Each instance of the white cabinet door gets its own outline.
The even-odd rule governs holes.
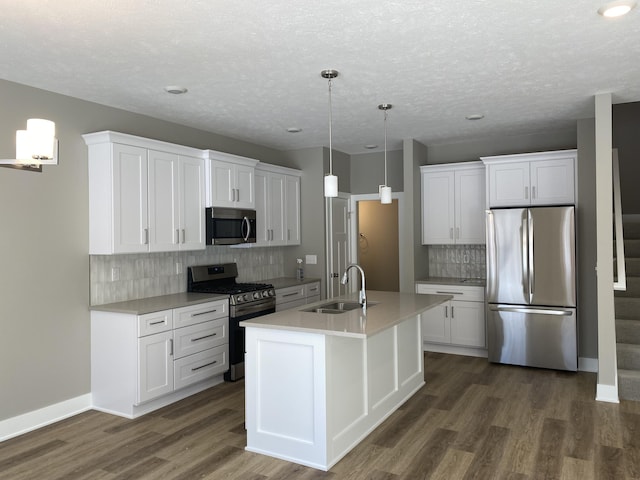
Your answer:
[[[148,206],[147,183],[148,179],[147,160],[147,149],[119,144],[113,144],[112,158],[113,164],[113,253],[135,253],[148,251]]]
[[[285,181],[283,175],[275,174],[268,174],[268,185],[269,183],[267,204],[269,212],[270,246],[286,245],[285,224]]]
[[[236,192],[235,177],[236,172],[234,164],[227,162],[215,160],[210,160],[210,164],[211,172],[210,176],[211,200],[212,206],[223,207],[235,207]]]
[[[237,191],[234,206],[237,208],[255,209],[254,185],[255,171],[254,167],[251,167],[243,165],[234,165],[234,171],[235,179],[234,183]]]
[[[451,344],[463,346],[483,348],[486,346],[485,335],[484,303],[476,302],[455,301],[451,301],[450,324]]]
[[[455,172],[455,242],[459,244],[483,244],[486,242],[485,233],[485,169],[481,167],[476,169],[465,169]]]
[[[171,153],[149,150],[148,159],[149,231],[149,251],[155,252],[160,251],[173,251],[179,249],[179,199],[177,194],[179,178],[179,156]]]
[[[286,245],[298,245],[301,243],[300,224],[300,177],[288,175],[285,178],[285,207],[286,241]]]
[[[270,240],[268,186],[268,173],[261,171],[255,171],[255,196],[256,226],[257,230],[256,237],[256,246],[267,246]]]
[[[574,179],[575,177],[573,156],[561,159],[538,161],[533,161],[530,166],[531,184],[531,205],[537,205],[562,204],[571,204],[575,203],[575,190]]]
[[[205,250],[205,221],[204,217],[205,193],[204,160],[197,158],[180,156],[179,193],[180,250]]]
[[[451,341],[451,325],[449,317],[450,313],[450,302],[446,302],[422,313],[421,316],[423,341],[431,343],[444,343],[449,344]]]
[[[506,163],[493,164],[488,166],[489,196],[489,202],[490,206],[504,206],[502,207],[530,205],[530,194],[529,190],[530,182],[530,177],[529,162],[510,162]]]
[[[173,342],[173,330],[160,333],[138,338],[138,376],[137,403],[141,403],[172,392],[174,388],[174,378],[172,350]]]
[[[454,219],[455,211],[454,207],[455,199],[454,192],[455,186],[453,171],[422,171],[422,244],[454,244]]]

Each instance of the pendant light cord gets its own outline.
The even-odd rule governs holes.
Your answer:
[[[330,165],[330,175],[332,175],[332,118],[332,80],[330,77],[328,80],[329,102],[329,133]]]
[[[385,186],[388,186],[387,179],[387,112],[385,109],[384,114],[384,129],[385,133],[384,144],[384,158],[385,178]]]

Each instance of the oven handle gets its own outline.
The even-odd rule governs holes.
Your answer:
[[[249,237],[250,237],[251,231],[250,221],[249,221],[248,217],[244,216],[242,220],[242,225],[243,239],[246,243],[247,242]],[[245,225],[246,227],[246,234],[244,233],[245,231]]]
[[[275,312],[275,302],[273,298],[263,300],[249,305],[235,306],[230,307],[230,318],[240,318],[257,313],[263,311],[267,314]]]

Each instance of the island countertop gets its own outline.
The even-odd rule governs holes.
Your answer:
[[[367,338],[422,312],[451,299],[452,295],[409,294],[405,293],[376,291],[367,291],[368,306],[365,314],[360,308],[337,314],[329,314],[303,311],[331,302],[340,301],[358,301],[358,294],[354,293],[309,304],[296,308],[247,320],[241,322],[239,326],[248,327],[296,331],[362,338]]]

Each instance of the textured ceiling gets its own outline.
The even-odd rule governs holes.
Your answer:
[[[376,105],[387,102],[394,105],[388,116],[389,148],[399,146],[402,139],[413,138],[427,145],[458,142],[481,137],[541,132],[575,127],[575,119],[593,116],[593,94],[611,91],[615,104],[640,100],[640,6],[623,18],[606,19],[597,14],[600,1],[516,0],[418,0],[302,0],[285,2],[278,0],[3,0],[0,18],[0,78],[163,119],[284,150],[328,145],[328,82],[319,75],[324,68],[338,69],[340,76],[333,81],[333,147],[348,153],[362,152],[365,144],[383,144],[383,115]],[[166,85],[182,85],[190,90],[183,96],[164,93]],[[484,120],[467,121],[466,114],[484,113]],[[286,127],[302,127],[302,133],[286,133]]]

